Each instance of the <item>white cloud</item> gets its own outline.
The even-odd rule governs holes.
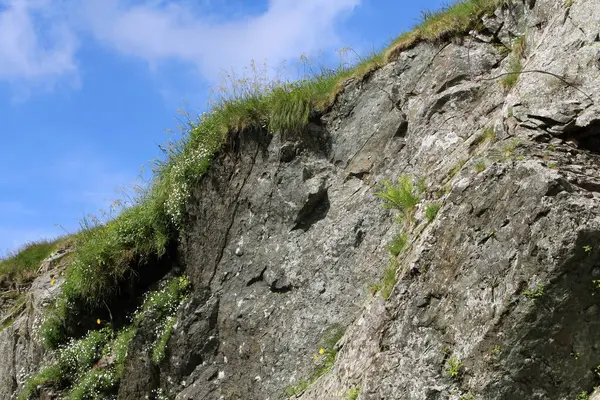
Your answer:
[[[77,68],[75,60],[75,52],[77,48],[77,41],[64,16],[60,15],[52,0],[0,0],[0,80],[4,80],[14,83],[40,84],[47,88],[51,88],[58,78],[76,75]]]
[[[91,37],[121,54],[146,61],[152,69],[158,68],[165,62],[183,63],[214,83],[221,70],[247,66],[252,59],[260,63],[266,59],[271,66],[279,65],[283,60],[295,59],[302,54],[313,54],[318,51],[331,49],[342,44],[333,27],[340,17],[352,11],[362,0],[270,0],[266,11],[243,18],[224,20],[209,12],[205,1],[173,0],[169,2],[153,0],[91,0],[74,3],[61,0],[0,0],[0,80],[53,83],[58,78],[77,75],[76,51],[80,40]]]

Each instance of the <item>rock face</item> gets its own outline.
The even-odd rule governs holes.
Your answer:
[[[43,273],[34,280],[28,292],[22,294],[15,306],[0,316],[0,320],[15,321],[0,331],[0,399],[12,399],[14,393],[27,377],[35,372],[44,359],[44,350],[36,334],[43,317],[45,308],[51,304],[58,294],[62,283],[60,260],[69,252],[63,252],[60,256],[54,255],[43,261],[42,266],[54,264],[56,269]]]
[[[483,30],[453,42],[417,45],[362,81],[349,81],[330,112],[314,117],[307,132],[289,137],[253,131],[232,137],[229,150],[222,153],[195,190],[181,247],[183,261],[195,291],[179,315],[165,361],[156,368],[143,353],[150,338],[142,329],[134,341],[118,397],[123,399],[152,398],[159,389],[180,399],[283,399],[286,389],[311,376],[323,361],[318,351],[339,338],[334,365],[325,374],[287,394],[304,399],[574,399],[581,391],[589,392],[600,381],[594,370],[600,363],[600,292],[595,281],[600,279],[600,0],[537,0],[502,8],[482,20]],[[402,174],[426,179],[427,189],[407,232],[410,245],[398,258],[397,282],[388,299],[369,293],[369,285],[379,282],[390,262],[387,243],[402,227],[374,194],[374,185],[383,178],[395,179]],[[500,85],[515,56],[506,51],[516,37],[524,37],[523,70],[514,86]],[[0,364],[1,398],[16,387],[16,381],[5,383],[14,374],[4,362]],[[5,348],[17,325],[0,334],[0,354],[14,354]],[[426,207],[436,201],[442,206],[432,223],[425,216]]]

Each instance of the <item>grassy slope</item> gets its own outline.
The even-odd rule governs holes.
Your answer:
[[[255,129],[267,129],[272,133],[293,134],[300,131],[307,125],[311,112],[322,113],[328,109],[342,90],[343,84],[349,78],[361,79],[396,57],[404,50],[412,47],[418,42],[443,40],[464,34],[477,26],[481,15],[492,11],[505,0],[471,0],[454,4],[435,12],[425,12],[419,26],[397,38],[389,48],[349,69],[322,72],[307,79],[292,83],[271,83],[251,84],[237,80],[235,95],[220,99],[209,113],[205,113],[188,126],[188,135],[181,142],[173,144],[168,152],[166,161],[158,165],[151,188],[139,198],[137,203],[106,224],[90,227],[77,235],[74,260],[68,269],[63,293],[53,314],[43,326],[42,333],[51,348],[68,339],[59,333],[71,314],[96,307],[116,292],[132,268],[142,273],[147,258],[163,256],[169,244],[178,238],[184,218],[184,206],[190,195],[190,191],[209,167],[214,156],[222,147],[229,133]],[[33,271],[32,265],[38,262],[45,244],[40,244],[15,256],[10,263],[12,270]],[[94,280],[85,279],[94,275]]]
[[[19,250],[9,255],[5,258],[0,260],[0,282],[5,286],[23,285],[31,281],[37,275],[37,271],[42,261],[54,251],[62,240],[61,238],[54,241],[41,241],[29,243],[25,245]]]

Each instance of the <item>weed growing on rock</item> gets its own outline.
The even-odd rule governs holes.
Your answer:
[[[540,284],[538,284],[536,290],[533,291],[528,289],[523,292],[524,295],[530,299],[533,300],[540,298],[543,294],[544,290],[543,286]]]
[[[356,400],[358,397],[360,393],[360,388],[356,387],[349,389],[344,396],[344,399],[347,400]]]
[[[591,253],[592,249],[592,247],[588,245],[584,245],[586,246],[583,246],[584,251],[587,253]]]
[[[526,44],[525,35],[514,40],[513,44],[512,53],[509,57],[508,67],[508,71],[506,76],[499,81],[505,90],[509,90],[513,88],[518,81],[519,77],[523,70],[523,65],[521,59],[525,56]]]
[[[496,136],[494,128],[491,126],[486,128],[485,128],[481,134],[475,138],[475,139],[471,145],[471,147],[478,146],[487,142],[492,142],[496,140]]]
[[[163,324],[159,327],[158,334],[158,338],[156,341],[152,354],[152,361],[158,365],[165,357],[167,344],[173,332],[176,321],[176,317],[174,315],[166,318]]]
[[[590,397],[586,391],[582,391],[577,395],[576,400],[589,400]]]
[[[391,258],[388,266],[384,272],[383,276],[380,282],[371,286],[369,291],[373,294],[380,292],[383,298],[386,300],[388,299],[397,281],[396,275],[399,268],[399,264],[395,257]]]
[[[459,173],[466,162],[468,160],[459,160],[452,168],[448,173],[448,176],[450,180],[452,179]]]
[[[337,354],[337,350],[332,347],[328,348],[322,348],[317,352],[319,353],[312,356],[317,364],[316,368],[309,378],[303,379],[296,384],[288,387],[284,391],[286,396],[290,397],[298,394],[305,390],[309,386],[320,377],[329,372],[334,365]]]
[[[515,138],[509,142],[504,145],[502,149],[502,158],[506,160],[510,158],[514,152],[521,142],[520,138]]]
[[[425,211],[425,215],[429,222],[432,222],[436,217],[441,207],[441,203],[432,203],[427,206]]]
[[[454,379],[458,378],[460,376],[463,366],[462,362],[460,362],[454,355],[447,360],[445,370],[450,377]]]
[[[391,254],[396,257],[404,251],[406,247],[408,239],[406,233],[400,231],[392,240],[388,245],[388,249]]]
[[[480,173],[484,171],[487,167],[487,166],[484,160],[479,160],[475,163],[474,168],[477,173]]]
[[[397,184],[393,184],[390,180],[385,179],[381,182],[375,195],[384,200],[384,207],[387,208],[395,209],[401,212],[405,219],[408,219],[416,207],[420,200],[421,193],[418,187],[414,185],[412,180],[409,176],[403,175],[398,178]]]
[[[499,345],[495,345],[490,351],[490,355],[494,357],[496,357],[501,354],[502,349],[503,348]]]

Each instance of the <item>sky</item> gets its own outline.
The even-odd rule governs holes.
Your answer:
[[[417,22],[422,10],[437,10],[444,2],[437,0],[408,1],[404,0],[51,0],[0,0],[0,257],[30,242],[76,232],[83,217],[109,209],[111,203],[149,176],[152,160],[162,155],[159,146],[169,139],[168,130],[176,130],[182,118],[178,109],[194,115],[207,110],[210,91],[220,84],[224,72],[242,75],[253,59],[257,64],[294,70],[291,66],[303,55],[317,62],[331,65],[340,62],[340,49],[347,48],[362,56],[381,48]]]

